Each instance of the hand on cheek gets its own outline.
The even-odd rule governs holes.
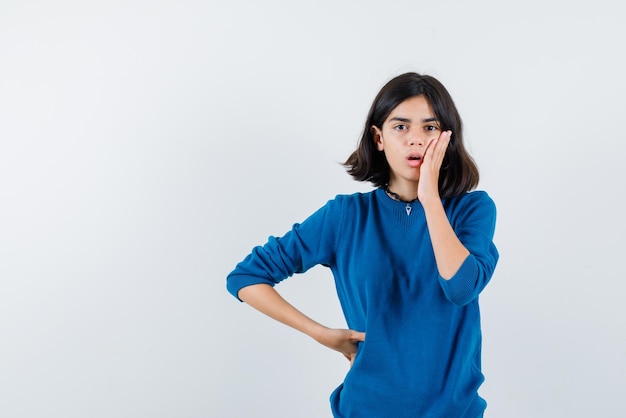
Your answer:
[[[452,131],[443,131],[437,138],[433,138],[428,145],[424,157],[424,161],[420,169],[420,179],[418,185],[418,199],[423,202],[433,198],[439,199],[438,184],[439,174],[446,150],[450,141]]]

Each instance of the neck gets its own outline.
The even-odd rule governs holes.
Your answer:
[[[385,188],[388,194],[393,198],[406,202],[412,202],[417,200],[417,184],[400,184],[397,182],[390,182]]]
[[[414,202],[418,200],[416,194],[411,198],[407,198],[407,196],[412,196],[407,194],[401,195],[395,192],[387,186],[386,185],[385,190],[388,196],[395,200],[401,201],[406,203],[410,203]]]

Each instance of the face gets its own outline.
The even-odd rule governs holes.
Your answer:
[[[390,114],[383,124],[382,130],[376,127],[372,127],[374,137],[378,150],[384,152],[390,167],[390,177],[389,186],[393,191],[394,187],[403,188],[419,181],[420,169],[427,146],[431,140],[438,137],[441,132],[440,125],[428,101],[424,95],[409,98],[400,103]]]

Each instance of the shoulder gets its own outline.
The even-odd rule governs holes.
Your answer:
[[[373,192],[369,192],[365,193],[339,194],[329,200],[321,207],[302,223],[318,222],[323,223],[331,221],[341,223],[345,213],[353,213],[369,206],[372,199]]]
[[[368,192],[360,192],[349,194],[339,194],[329,201],[327,205],[346,208],[346,207],[357,206],[369,205],[372,201],[376,190]]]
[[[495,203],[488,193],[482,190],[475,190],[444,200],[444,206],[448,206],[463,207],[469,205],[471,206],[476,205],[482,205],[491,206],[495,207]]]
[[[486,220],[490,219],[495,221],[496,213],[496,207],[495,203],[488,193],[481,190],[469,192],[444,200],[443,203],[449,218],[459,220],[470,218],[482,218]]]

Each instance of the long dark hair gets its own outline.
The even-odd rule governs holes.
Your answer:
[[[382,130],[383,124],[395,107],[408,98],[424,95],[429,102],[439,122],[442,131],[451,130],[452,136],[444,157],[439,177],[439,192],[441,198],[448,198],[468,192],[477,186],[479,179],[478,169],[474,161],[465,148],[463,142],[462,120],[448,91],[438,80],[431,76],[410,72],[397,76],[386,83],[377,95],[369,111],[358,147],[344,163],[349,174],[359,181],[368,181],[379,187],[385,187],[389,182],[390,168],[383,152],[377,149],[371,127],[375,126]]]

